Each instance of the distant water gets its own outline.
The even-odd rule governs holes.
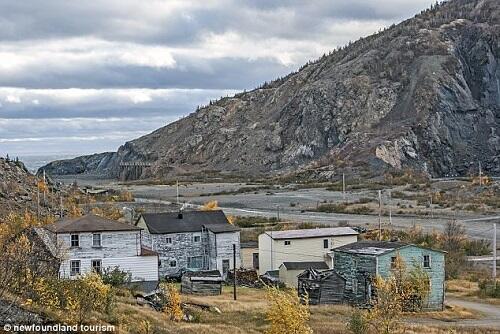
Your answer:
[[[30,172],[35,173],[41,167],[55,160],[70,159],[75,157],[79,155],[73,154],[74,155],[68,154],[61,154],[59,155],[37,155],[19,156],[19,160],[23,162]]]

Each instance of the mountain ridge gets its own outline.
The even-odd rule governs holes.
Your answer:
[[[469,173],[474,163],[481,161],[486,172],[500,176],[500,139],[497,133],[500,123],[500,71],[499,4],[493,0],[453,0],[435,6],[397,25],[348,45],[305,65],[295,72],[250,91],[223,98],[147,135],[125,143],[116,151],[50,163],[41,168],[54,175],[93,173],[122,179],[167,178],[181,174],[213,171],[246,175],[283,175],[324,169],[329,176],[347,168],[381,173],[389,169],[411,168],[433,176],[462,175]],[[137,169],[123,168],[123,164],[130,164],[146,161],[150,166]]]

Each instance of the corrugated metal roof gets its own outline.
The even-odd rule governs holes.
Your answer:
[[[154,234],[181,233],[186,232],[194,232],[201,231],[204,225],[230,225],[223,211],[219,210],[213,211],[185,211],[181,213],[174,212],[160,213],[144,213],[142,216],[150,233]]]
[[[319,270],[323,269],[327,269],[329,268],[325,262],[321,261],[309,261],[307,262],[283,262],[282,264],[286,269],[291,270],[299,270],[314,269]]]
[[[89,214],[81,217],[60,220],[52,224],[44,226],[44,228],[55,233],[89,232],[119,231],[127,231],[142,230],[139,227],[124,223]]]
[[[266,231],[265,233],[273,239],[277,240],[282,239],[294,239],[307,238],[324,237],[335,236],[354,235],[358,235],[359,233],[349,227],[337,227],[333,228],[328,228],[306,229],[293,230],[279,231]]]

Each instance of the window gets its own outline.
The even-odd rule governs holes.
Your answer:
[[[396,267],[396,263],[397,257],[391,257],[391,268],[395,268]]]
[[[100,233],[96,233],[92,235],[93,237],[93,244],[92,242],[93,247],[101,247],[102,244],[101,243],[102,240],[101,235]]]
[[[92,266],[92,271],[98,273],[102,273],[102,261],[100,260],[92,260],[91,264]]]
[[[285,246],[289,246],[291,243],[291,241],[289,240],[285,240],[284,243]]]
[[[80,274],[80,261],[71,261],[70,264],[70,274],[71,276],[75,276]]]
[[[201,240],[201,236],[197,235],[195,235],[194,237],[193,235],[193,240],[195,243],[199,243]]]
[[[172,244],[172,238],[170,237],[166,237],[165,242],[168,244]]]
[[[426,268],[430,268],[431,266],[431,259],[429,255],[424,255],[423,258],[423,267]]]
[[[78,247],[80,246],[79,239],[79,235],[77,234],[72,234],[71,237],[71,247]]]
[[[325,249],[329,248],[329,241],[328,239],[324,239],[323,242],[323,246]]]
[[[201,256],[196,256],[194,257],[188,257],[188,262],[187,267],[191,269],[201,269],[203,266],[203,257]]]
[[[352,281],[352,290],[354,294],[356,294],[358,290],[358,282],[356,278],[353,278]]]
[[[177,267],[177,263],[176,260],[170,260],[169,265],[171,267]]]

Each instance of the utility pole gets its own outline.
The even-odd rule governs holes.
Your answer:
[[[40,218],[40,195],[39,190],[38,177],[37,179],[36,185],[37,191],[37,222]]]
[[[381,194],[381,190],[378,190],[379,207],[378,220],[379,237],[379,241],[383,240],[382,239],[381,222],[381,215],[382,203]]]
[[[389,192],[389,205],[388,203],[389,209],[389,224],[392,225],[392,194],[390,190]]]
[[[431,191],[430,202],[431,217],[433,220],[433,206],[432,208],[433,202],[433,196]]]
[[[176,186],[176,199],[178,205],[179,203],[179,183],[177,179]]]
[[[63,199],[61,195],[60,197],[60,217],[62,220],[63,216]]]
[[[234,272],[233,283],[233,299],[236,300],[237,300],[236,287],[237,274],[236,267],[236,244],[233,244],[233,268]]]
[[[493,264],[492,277],[495,285],[496,287],[496,274],[497,256],[497,242],[496,244],[497,234],[496,223],[494,223],[493,226]]]
[[[280,207],[278,204],[277,209],[277,220],[279,223],[280,219]]]
[[[478,164],[479,170],[479,184],[481,187],[482,183],[482,174],[481,163],[479,160]]]
[[[345,194],[346,189],[345,184],[345,173],[343,173],[342,176],[342,185],[343,199],[345,202],[346,198],[346,192]]]

